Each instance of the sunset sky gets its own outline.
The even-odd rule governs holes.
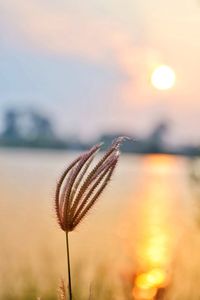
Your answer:
[[[200,2],[196,0],[172,0],[166,1],[154,0],[150,1],[140,0],[100,0],[86,1],[74,0],[0,0],[0,111],[13,106],[37,109],[48,114],[55,120],[60,131],[85,137],[91,137],[103,131],[124,131],[128,133],[148,134],[154,124],[162,120],[170,121],[171,126],[170,139],[174,142],[200,142],[200,136]],[[172,89],[165,91],[156,90],[150,83],[150,76],[154,68],[161,64],[166,64],[172,67],[176,74],[177,80],[175,85]]]

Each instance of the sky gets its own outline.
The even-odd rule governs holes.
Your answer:
[[[154,0],[150,1],[142,0],[72,0],[0,0],[0,114],[8,107],[27,108],[32,108],[47,114],[56,122],[59,132],[71,135],[75,135],[85,138],[90,138],[103,132],[115,132],[119,131],[146,136],[155,124],[163,120],[169,122],[171,130],[169,136],[171,143],[198,143],[200,139],[200,86],[199,82],[200,60],[200,3],[196,0],[172,0],[166,1]],[[150,76],[155,67],[161,64],[166,64],[172,67],[176,74],[177,80],[175,85],[172,89],[165,91],[156,90],[150,83]]]

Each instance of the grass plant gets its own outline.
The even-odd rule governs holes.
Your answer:
[[[94,146],[89,150],[82,154],[69,165],[63,173],[58,182],[57,185],[55,197],[55,207],[58,223],[61,229],[65,232],[66,240],[67,263],[68,269],[68,282],[69,300],[73,299],[72,291],[71,266],[70,257],[69,234],[71,232],[77,227],[96,203],[102,193],[110,181],[119,158],[119,147],[126,137],[120,137],[113,141],[111,146],[97,163],[91,168],[92,161],[101,148],[101,143]],[[60,299],[65,299],[66,295],[64,283],[62,283]]]

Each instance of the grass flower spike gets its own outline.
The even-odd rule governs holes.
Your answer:
[[[119,158],[119,148],[121,144],[126,138],[124,137],[120,137],[113,141],[111,146],[100,160],[91,169],[91,164],[101,147],[101,143],[96,145],[86,152],[80,155],[77,159],[73,161],[63,173],[59,181],[58,181],[55,198],[55,205],[58,222],[61,229],[66,232],[66,238],[68,270],[69,290],[69,299],[72,299],[71,277],[70,266],[70,261],[69,248],[68,233],[74,230],[93,207],[97,201],[110,180]]]

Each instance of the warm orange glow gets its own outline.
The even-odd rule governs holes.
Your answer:
[[[171,179],[171,167],[174,162],[169,156],[159,155],[155,156],[148,156],[147,161],[148,169],[151,173],[151,180],[147,180],[145,185],[142,189],[142,193],[138,203],[138,219],[136,253],[136,259],[138,266],[138,274],[134,283],[134,296],[136,300],[145,299],[154,299],[152,290],[157,292],[157,289],[167,285],[169,280],[168,271],[170,264],[173,250],[171,225],[169,221],[171,217],[169,214],[170,210],[170,203],[174,203],[175,191],[173,182]],[[145,291],[145,296],[140,296]]]
[[[133,290],[133,295],[134,299],[143,300],[153,300],[156,294],[157,290],[156,288],[148,288],[140,289],[136,287]]]
[[[159,287],[165,284],[166,282],[166,274],[164,270],[157,268],[150,270],[149,272],[138,275],[135,281],[135,284],[138,288],[143,289],[148,289],[154,287]]]
[[[146,268],[148,266],[150,269],[159,267],[166,266],[170,256],[170,234],[169,229],[167,225],[167,216],[165,215],[167,211],[165,199],[166,200],[168,196],[168,190],[164,188],[163,183],[158,179],[152,182],[148,192],[151,194],[151,197],[147,197],[146,200],[145,206],[143,209],[142,225],[141,232],[141,240],[138,251],[139,258]]]
[[[166,285],[166,274],[164,270],[157,268],[158,269],[153,269],[150,271],[146,273],[143,273],[137,276],[135,282],[135,286],[133,290],[133,294],[135,298],[135,299],[139,300],[140,299],[154,299],[154,297],[156,294],[158,288]]]

